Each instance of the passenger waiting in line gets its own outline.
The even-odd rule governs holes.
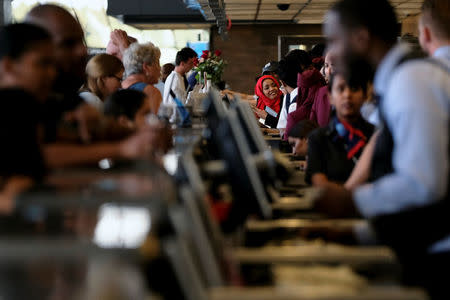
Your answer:
[[[325,57],[325,61],[323,69],[324,71],[323,73],[325,81],[327,85],[322,87],[318,90],[312,106],[310,115],[309,119],[317,123],[320,127],[324,127],[328,125],[330,119],[331,107],[329,99],[329,94],[327,86],[329,83],[331,74],[334,72],[334,68],[333,55],[329,50]]]
[[[281,110],[281,97],[282,93],[280,90],[278,81],[274,77],[270,75],[265,75],[260,77],[255,87],[255,93],[258,98],[256,104],[256,105],[253,109],[256,115],[263,120],[265,125],[275,128],[278,122],[280,110]]]
[[[308,57],[309,59],[304,61],[301,66],[302,66],[301,72],[299,72],[297,81],[298,93],[296,110],[289,114],[287,119],[286,130],[288,131],[295,124],[302,120],[309,119],[311,114],[312,107],[317,96],[319,89],[325,85],[325,81],[319,70],[313,67],[311,59]]]
[[[308,137],[314,130],[318,128],[317,124],[309,120],[303,120],[298,123],[292,127],[290,131],[287,133],[288,137],[288,141],[292,148],[292,153],[294,156],[305,157],[307,156],[308,148]]]
[[[132,89],[144,92],[149,98],[151,102],[151,111],[153,114],[157,114],[162,100],[162,96],[158,89],[153,86],[159,80],[161,68],[160,65],[160,57],[161,53],[159,48],[150,42],[145,44],[134,43],[124,53],[123,61],[125,68],[125,74],[126,78],[122,83],[122,87],[126,89]]]
[[[314,185],[319,185],[330,181],[342,183],[347,180],[364,148],[374,131],[374,127],[363,119],[360,113],[360,109],[366,98],[368,79],[359,76],[359,81],[354,83],[350,86],[340,73],[331,74],[329,87],[331,104],[335,107],[335,114],[327,127],[321,128],[315,131],[309,136],[308,145],[307,171],[306,172],[305,181]]]
[[[106,98],[121,87],[121,85],[124,69],[122,62],[117,57],[107,54],[98,54],[90,59],[86,67],[86,82],[82,88],[79,96],[88,103],[97,108],[101,113],[103,110],[103,104]]]
[[[35,25],[18,23],[7,25],[0,29],[0,88],[20,88],[25,90],[31,94],[42,103],[48,98],[51,91],[56,74],[56,70],[54,62],[54,49],[50,34],[44,29]]]
[[[301,71],[301,67],[300,67],[296,58],[295,59],[292,55],[280,60],[278,70],[278,76],[282,85],[284,86],[286,93],[283,98],[281,111],[277,126],[280,132],[280,136],[283,137],[284,133],[287,123],[287,115],[292,112],[295,111],[297,103],[296,102],[298,94],[297,81],[297,74]]]
[[[147,95],[139,91],[128,89],[124,89],[116,92],[109,96],[105,103],[104,110],[104,114],[115,118],[121,124],[125,127],[136,128],[144,128],[147,122],[147,118],[151,113],[151,101],[149,100]]]
[[[80,25],[72,15],[64,9],[55,5],[45,4],[34,7],[26,16],[26,21],[43,27],[49,31],[55,48],[54,57],[57,69],[57,75],[52,90],[52,97],[45,101],[42,117],[44,121],[45,133],[43,152],[47,167],[54,168],[80,164],[97,162],[106,157],[120,159],[127,159],[141,157],[148,154],[150,148],[158,147],[158,141],[154,139],[155,135],[151,132],[152,128],[140,131],[126,139],[116,142],[105,141],[81,146],[73,141],[66,141],[67,129],[62,124],[69,122],[76,124],[78,128],[78,132],[67,132],[79,140],[90,142],[90,130],[96,129],[98,125],[96,121],[100,116],[97,110],[88,104],[84,103],[78,95],[78,91],[84,79],[87,51],[83,41],[83,32]],[[21,38],[27,39],[26,35]],[[94,124],[91,129],[90,124]]]
[[[175,68],[166,79],[164,92],[163,99],[163,103],[167,105],[175,105],[173,98],[171,94],[174,94],[182,104],[186,103],[188,91],[189,87],[188,82],[186,75],[194,66],[194,65],[197,60],[197,53],[193,49],[186,47],[177,52],[175,64],[176,64]]]

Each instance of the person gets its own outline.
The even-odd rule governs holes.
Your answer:
[[[121,85],[124,69],[122,62],[117,57],[107,54],[98,54],[90,59],[86,67],[86,73],[87,77],[85,85],[83,86],[79,95],[85,101],[95,107],[101,112],[103,112],[103,104],[106,98],[121,87]]]
[[[174,71],[175,67],[175,65],[171,63],[167,63],[163,65],[161,71],[161,80],[164,84],[166,81],[168,76]]]
[[[154,85],[160,92],[162,96],[164,93],[164,84],[167,78],[174,69],[175,67],[175,65],[171,63],[166,63],[168,64],[164,64],[161,68],[161,75],[159,80],[157,84]],[[193,86],[196,84],[191,84],[189,85]]]
[[[296,124],[295,124],[287,134],[288,136],[288,141],[292,148],[292,155],[300,157],[306,157],[308,150],[308,137],[314,130],[318,128],[317,124],[309,120],[303,120]]]
[[[328,125],[330,119],[331,107],[330,102],[328,96],[328,86],[330,79],[331,74],[334,72],[334,64],[332,54],[329,50],[325,57],[325,61],[323,69],[323,74],[325,81],[327,85],[324,86],[319,89],[312,105],[309,119],[317,123],[320,127],[324,127]]]
[[[123,61],[125,68],[125,74],[126,78],[122,83],[122,87],[125,89],[135,89],[144,92],[149,98],[152,104],[152,113],[157,114],[162,100],[162,96],[158,89],[152,85],[157,83],[159,79],[161,70],[159,62],[161,53],[159,48],[150,42],[145,44],[133,43],[124,53]]]
[[[268,75],[270,75],[274,77],[278,80],[279,79],[278,76],[277,71],[279,67],[279,65],[277,61],[269,61],[262,69],[261,76]]]
[[[265,125],[270,127],[275,128],[278,122],[280,110],[281,110],[281,97],[282,93],[280,90],[278,82],[273,76],[269,75],[265,75],[260,77],[255,87],[255,94],[258,97],[256,105],[253,109],[258,117],[263,120]]]
[[[118,120],[119,123],[126,127],[137,128],[143,128],[147,122],[147,118],[151,113],[151,101],[149,100],[147,95],[140,91],[129,89],[123,89],[112,94],[105,102],[104,113],[106,116],[110,116]]]
[[[0,111],[0,136],[2,144],[0,148],[0,214],[9,214],[14,208],[14,197],[30,187],[34,184],[42,181],[47,171],[42,154],[38,132],[39,117],[36,113],[39,109],[39,102],[30,94],[21,89],[15,88],[2,88],[0,91],[0,97],[2,100],[2,108]],[[20,24],[15,24],[6,27],[14,26],[16,31]],[[19,52],[24,51],[21,49],[17,49]],[[4,30],[0,35],[4,34]],[[2,43],[2,47],[6,46]]]
[[[302,120],[310,118],[311,110],[320,88],[326,84],[323,77],[320,73],[320,71],[313,67],[311,60],[308,55],[308,59],[304,61],[302,65],[301,72],[299,72],[297,80],[298,93],[296,109],[288,115],[286,126],[286,132],[295,124]]]
[[[0,88],[12,88],[12,87],[24,89],[40,102],[44,102],[48,97],[52,89],[52,85],[56,75],[56,69],[53,56],[54,50],[50,34],[43,28],[30,24],[17,23],[4,26],[0,30]]]
[[[126,31],[118,29],[114,29],[110,34],[110,39],[107,45],[106,49],[106,53],[115,56],[119,59],[121,60],[123,59],[123,55],[126,49],[132,44],[138,41],[137,40],[137,39],[128,35]]]
[[[287,115],[295,110],[297,105],[296,100],[298,95],[297,80],[297,75],[301,70],[299,65],[296,59],[292,56],[288,56],[280,61],[278,69],[277,70],[280,81],[285,90],[286,94],[285,94],[282,102],[282,106],[279,119],[278,121],[277,128],[280,132],[280,136],[283,137],[287,122]]]
[[[90,143],[90,133],[88,129],[89,120],[97,120],[100,115],[97,110],[88,104],[84,104],[78,95],[78,91],[84,79],[87,51],[83,38],[83,32],[80,25],[70,13],[61,7],[50,4],[44,4],[33,7],[27,14],[25,21],[43,27],[49,32],[53,42],[54,49],[53,56],[56,67],[56,78],[52,87],[51,97],[45,101],[42,114],[45,135],[43,142],[43,155],[48,169],[57,168],[96,162],[106,157],[117,159],[131,159],[144,156],[154,147],[158,147],[158,141],[153,139],[154,135],[151,128],[137,132],[125,139],[114,142],[99,142],[86,145],[80,145],[71,140],[67,140],[60,134],[63,122],[75,122],[80,130],[76,134],[77,138]],[[26,35],[20,38],[27,39]]]
[[[372,150],[372,161],[369,169],[372,182],[357,187],[349,191],[340,186],[328,184],[315,202],[315,208],[319,211],[335,216],[353,215],[359,213],[370,220],[378,239],[394,249],[403,268],[406,282],[424,287],[432,299],[450,299],[446,276],[440,275],[450,268],[450,230],[448,226],[449,174],[449,160],[450,84],[450,3],[446,0],[424,0],[419,25],[420,44],[433,58],[407,61],[409,48],[404,45],[395,45],[398,22],[393,8],[387,0],[377,1],[341,0],[335,4],[328,14],[325,29],[329,42],[329,47],[335,51],[339,66],[345,67],[349,59],[357,58],[376,69],[374,89],[378,97],[380,114],[383,125]]]
[[[363,119],[360,113],[360,109],[366,98],[368,79],[358,76],[360,82],[354,82],[351,87],[340,72],[331,75],[329,84],[330,100],[336,111],[335,115],[331,120],[328,127],[321,128],[315,131],[309,136],[308,143],[308,155],[305,181],[314,185],[322,185],[329,181],[343,183],[348,179],[356,162],[374,131],[374,127]]]
[[[194,66],[194,64],[197,60],[197,53],[191,48],[186,47],[177,52],[175,64],[175,68],[166,79],[163,99],[163,103],[167,105],[174,105],[174,102],[172,94],[174,94],[181,103],[184,104],[186,103],[188,90],[189,88],[187,80],[186,75]]]

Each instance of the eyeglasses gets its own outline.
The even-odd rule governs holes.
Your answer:
[[[115,78],[121,83],[123,81],[122,78],[119,77],[115,75],[111,75],[108,77],[112,77]]]

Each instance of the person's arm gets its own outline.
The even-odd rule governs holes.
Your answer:
[[[366,182],[369,178],[372,159],[376,143],[376,140],[379,132],[375,132],[370,139],[368,144],[365,147],[361,155],[350,176],[347,180],[344,185],[346,189],[352,190],[356,188]]]
[[[153,114],[157,114],[159,109],[159,107],[162,101],[162,97],[160,92],[157,88],[150,84],[145,87],[144,92],[149,98],[151,102],[151,110]]]
[[[439,98],[437,88],[448,89],[448,85],[437,86],[438,77],[433,67],[425,68],[423,63],[409,63],[399,69],[393,76],[392,83],[386,93],[387,98],[382,102],[389,107],[383,107],[386,114],[385,118],[392,132],[394,147],[392,160],[394,172],[381,178],[372,184],[365,185],[355,190],[354,194],[355,202],[359,209],[365,216],[370,217],[397,212],[415,206],[422,206],[443,198],[446,192],[448,180],[449,161],[448,154],[449,137],[448,126],[449,122],[448,103],[444,103],[445,99]]]
[[[49,168],[57,168],[85,164],[96,163],[102,159],[106,158],[121,159],[130,159],[142,157],[150,153],[156,143],[154,139],[155,135],[151,130],[144,130],[120,142],[112,143],[98,143],[90,145],[84,145],[57,143],[47,144],[43,146],[43,153],[46,163]]]
[[[30,187],[34,184],[33,178],[26,176],[20,176],[16,175],[7,179],[0,190],[0,214],[10,214],[13,210],[15,206],[15,202],[14,199],[16,196]]]

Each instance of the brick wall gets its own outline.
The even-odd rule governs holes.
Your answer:
[[[233,90],[251,94],[253,94],[255,82],[255,77],[259,75],[263,66],[269,61],[274,60],[278,60],[278,35],[321,35],[321,25],[261,25],[234,25],[229,33],[229,40],[223,41],[218,34],[216,26],[211,29],[211,49],[222,49],[223,57],[229,63],[225,69],[223,79],[230,85]]]

